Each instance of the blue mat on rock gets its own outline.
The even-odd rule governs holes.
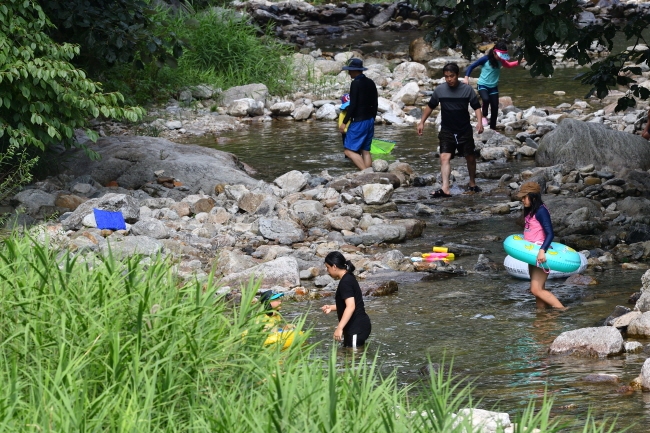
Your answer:
[[[93,209],[95,219],[97,226],[97,228],[101,229],[118,230],[126,230],[126,226],[124,218],[121,212],[116,212],[108,211],[97,209]]]

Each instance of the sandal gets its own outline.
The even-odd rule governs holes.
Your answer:
[[[445,193],[442,189],[438,189],[429,195],[433,198],[445,198],[452,197],[452,195],[450,194]]]
[[[482,191],[482,189],[477,185],[473,186],[469,186],[467,190],[467,192],[478,193]]]

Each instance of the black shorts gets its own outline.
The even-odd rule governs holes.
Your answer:
[[[438,135],[440,149],[440,153],[451,153],[451,158],[453,159],[455,155],[466,157],[475,153],[475,143],[473,137],[473,131],[469,130],[468,132],[457,134],[444,131],[440,131]]]

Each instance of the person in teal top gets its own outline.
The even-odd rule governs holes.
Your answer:
[[[498,83],[500,78],[500,70],[502,66],[509,68],[516,67],[519,63],[518,61],[509,61],[507,44],[502,41],[498,41],[493,48],[488,51],[486,55],[480,58],[469,66],[466,70],[464,82],[469,85],[469,78],[474,68],[481,66],[481,72],[478,81],[477,89],[482,101],[483,126],[487,126],[488,106],[489,106],[491,113],[489,124],[491,129],[496,129],[496,125],[498,113],[499,97]]]

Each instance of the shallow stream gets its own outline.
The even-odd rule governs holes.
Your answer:
[[[648,353],[623,355],[607,359],[589,359],[549,356],[546,350],[560,332],[597,325],[612,312],[616,305],[627,305],[628,296],[639,289],[642,271],[622,271],[618,265],[599,273],[592,273],[599,285],[583,287],[565,285],[563,280],[551,280],[547,285],[569,309],[564,312],[537,312],[526,281],[518,280],[505,273],[477,274],[441,280],[400,283],[398,295],[366,299],[366,307],[374,326],[368,349],[378,353],[383,372],[396,371],[400,383],[413,383],[421,379],[419,370],[430,358],[433,363],[453,357],[454,373],[475,379],[475,397],[482,399],[481,407],[512,413],[524,409],[530,398],[540,398],[546,389],[555,400],[554,414],[572,422],[583,421],[590,409],[597,419],[618,417],[619,428],[631,426],[630,433],[646,432],[650,423],[650,393],[621,394],[616,390],[637,376]],[[253,124],[246,130],[227,133],[216,139],[204,138],[198,143],[233,153],[258,171],[257,177],[269,181],[290,170],[303,170],[317,176],[324,169],[334,176],[354,171],[352,164],[343,158],[341,139],[334,122],[273,122],[268,124]],[[446,223],[418,216],[429,221],[423,237],[400,245],[399,249],[407,256],[413,251],[427,252],[436,241],[462,243],[489,248],[491,260],[502,262],[505,256],[500,241],[509,234],[520,231],[513,216],[485,218],[473,213],[472,203],[503,202],[507,198],[486,194],[450,198],[461,201],[467,213],[446,217]],[[501,94],[511,96],[517,107],[553,106],[583,98],[587,90],[571,79],[580,71],[560,68],[552,79],[532,79],[525,69],[503,70]],[[419,174],[439,173],[438,160],[431,155],[438,145],[433,128],[429,125],[423,137],[416,136],[415,127],[377,126],[376,137],[397,141],[392,157],[410,163]],[[319,307],[332,299],[284,304],[284,311],[288,318],[307,313],[307,324],[314,327],[312,339],[331,345],[336,318],[320,313]],[[620,384],[599,384],[584,382],[583,377],[592,373],[617,374],[621,379]],[[476,256],[460,256],[457,263],[472,271]],[[512,172],[518,172],[533,161],[512,161]],[[401,211],[413,213],[413,203],[399,205]],[[553,96],[555,90],[565,90],[566,96]],[[452,164],[464,166],[464,159],[455,159]],[[479,185],[492,181],[478,179]],[[427,203],[433,207],[445,204]]]

